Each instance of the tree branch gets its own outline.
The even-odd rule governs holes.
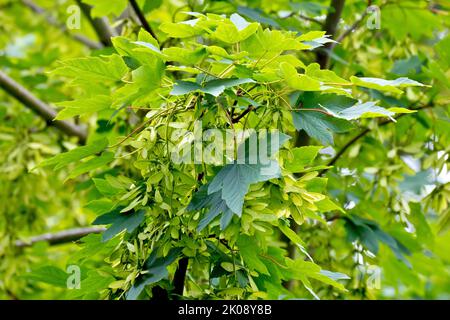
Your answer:
[[[327,164],[327,166],[333,166],[343,155],[352,145],[372,131],[371,129],[367,128],[366,128],[346,143],[344,145],[336,154]],[[380,127],[393,123],[393,121],[389,120],[384,120],[379,123],[378,127]],[[417,110],[417,111],[425,109],[431,108],[435,105],[431,104],[426,106],[413,109],[411,110]],[[325,168],[327,169],[324,169],[319,172],[319,176],[321,176],[325,174],[330,168]],[[404,116],[408,115],[408,113],[404,113],[402,114],[401,114],[395,118],[396,120]]]
[[[139,6],[136,1],[137,0],[129,0],[130,3],[140,22],[142,27],[148,32],[152,35],[153,38],[157,39],[155,34],[145,17],[145,16],[139,7]]]
[[[178,263],[178,267],[175,273],[173,282],[174,286],[174,289],[172,293],[175,295],[175,298],[180,297],[183,295],[185,279],[189,260],[187,257],[184,257],[180,259]]]
[[[324,24],[320,21],[310,17],[306,16],[302,14],[298,13],[297,16],[302,19],[308,21],[318,24],[318,25],[323,27]]]
[[[345,4],[345,0],[331,0],[330,6],[330,10],[326,18],[324,27],[323,31],[326,31],[326,34],[331,35],[332,38],[334,38],[336,34],[339,21],[340,21],[343,10]],[[317,61],[320,65],[322,69],[327,68],[329,63],[330,51],[332,48],[332,44],[328,43],[323,50],[317,51]]]
[[[47,14],[44,9],[40,7],[30,0],[22,0],[22,3],[27,7],[33,11],[33,12],[44,16],[48,24],[60,29],[63,33],[71,37],[75,40],[83,44],[91,49],[102,49],[103,45],[84,36],[79,34],[72,34],[68,29],[65,24],[58,22],[55,17]]]
[[[48,233],[32,237],[27,241],[17,240],[14,245],[19,248],[28,247],[38,242],[47,241],[51,245],[66,243],[70,242],[75,241],[87,235],[94,233],[99,234],[107,229],[100,227],[86,227],[82,228],[76,228],[62,231],[55,233]]]
[[[250,112],[255,109],[253,105],[252,107],[251,104],[249,107],[245,109],[242,113],[237,116],[233,118],[232,119],[232,123],[236,123],[246,115]]]
[[[76,0],[76,2],[81,9],[81,10],[90,22],[99,39],[104,46],[112,46],[111,38],[117,35],[116,31],[110,27],[107,18],[103,17],[104,18],[93,18],[91,14],[91,6],[82,2],[80,0]]]
[[[356,30],[360,26],[362,21],[364,20],[368,13],[368,10],[367,10],[372,4],[372,0],[368,0],[367,3],[367,7],[366,9],[359,19],[354,22],[352,26],[339,36],[336,40],[338,42],[340,42],[346,37]],[[336,44],[333,44],[333,48],[334,46]]]
[[[306,132],[303,130],[299,131],[296,131],[294,146],[295,148],[309,145],[310,139]],[[297,255],[298,246],[291,241],[283,233],[283,239],[287,244],[288,258],[295,259]],[[300,226],[295,220],[291,219],[290,222],[290,226],[291,230],[297,234],[300,230]],[[282,284],[288,290],[292,290],[296,282],[296,279],[289,279]]]
[[[21,85],[4,73],[0,70],[0,87],[7,93],[35,112],[46,121],[48,125],[54,126],[67,135],[78,137],[81,144],[85,143],[87,138],[87,134],[85,130],[70,122],[58,120],[54,120],[57,113],[55,110],[39,99]]]
[[[306,16],[300,13],[292,12],[291,13],[284,17],[285,18],[295,17],[295,16],[301,19],[315,23],[323,27],[324,24],[320,21],[316,19]]]
[[[330,6],[330,10],[327,15],[323,29],[327,34],[333,37],[336,35],[337,27],[338,23],[339,23],[344,6],[346,0],[331,0]],[[323,69],[327,67],[329,62],[329,51],[333,47],[329,44],[325,47],[329,49],[327,50],[316,51],[316,60]],[[300,131],[296,131],[295,142],[295,147],[307,146],[309,143],[309,136],[302,130]],[[288,256],[293,259],[295,258],[297,247],[288,239],[286,239],[288,252]],[[290,279],[283,284],[286,289],[291,290],[295,283],[295,279]],[[292,220],[291,229],[297,234],[299,230],[299,226],[296,222]],[[311,111],[317,111],[316,109]]]

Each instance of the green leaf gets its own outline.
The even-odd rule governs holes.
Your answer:
[[[196,192],[192,198],[190,203],[187,208],[188,211],[193,211],[200,210],[204,208],[209,208],[208,212],[205,215],[199,223],[197,227],[197,231],[200,232],[208,225],[218,216],[222,213],[221,225],[221,229],[225,229],[228,224],[233,213],[227,205],[225,201],[221,197],[221,193],[217,192],[208,195],[208,184],[199,187],[201,188]]]
[[[290,137],[281,133],[278,134],[272,133],[256,139],[256,148],[249,147],[255,142],[256,135],[250,137],[239,146],[237,155],[241,155],[241,159],[225,166],[219,171],[207,186],[203,186],[193,197],[187,209],[189,211],[209,208],[208,212],[198,225],[198,231],[200,231],[210,223],[210,222],[222,212],[221,227],[222,230],[227,227],[233,215],[241,216],[244,202],[244,198],[251,184],[277,178],[282,174],[277,161],[259,158],[265,153],[258,149],[266,147],[267,158],[272,157]]]
[[[67,284],[68,274],[60,268],[53,266],[44,266],[34,270],[24,276],[35,281],[42,282],[55,286],[63,288],[67,288]]]
[[[121,211],[123,207],[118,208],[113,210],[96,218],[92,225],[103,225],[112,224],[102,235],[102,241],[106,241],[110,239],[124,230],[128,233],[132,233],[142,222],[145,216],[145,210],[142,209],[135,212],[122,213]]]
[[[245,195],[248,191],[250,184],[269,180],[273,178],[278,178],[281,174],[277,161],[270,161],[269,166],[263,166],[259,164],[255,164],[251,165],[234,163],[226,166],[217,174],[211,182],[208,188],[208,194],[210,195],[220,190],[222,198],[230,209],[239,216],[241,216]]]
[[[345,216],[344,220],[348,238],[351,243],[356,240],[360,240],[363,245],[370,251],[375,254],[378,254],[379,244],[380,241],[388,246],[394,253],[398,259],[402,261],[408,266],[410,266],[410,262],[406,259],[404,255],[411,255],[410,251],[405,247],[396,239],[382,230],[376,222],[359,217],[355,215],[350,216]]]
[[[118,89],[112,94],[116,105],[126,105],[130,104],[134,106],[140,106],[141,104],[145,104],[145,99],[150,96],[154,91],[160,87],[161,82],[164,72],[164,65],[162,61],[156,60],[154,65],[142,65],[131,72],[132,77],[132,81],[124,86]]]
[[[171,248],[168,254],[164,257],[159,255],[158,248],[154,248],[148,259],[146,261],[144,265],[144,269],[146,273],[140,276],[135,282],[126,295],[126,300],[136,300],[144,289],[146,285],[152,284],[157,282],[163,279],[168,277],[167,267],[171,264],[180,256],[181,252],[181,248]]]
[[[170,94],[174,96],[187,94],[196,91],[200,91],[202,90],[202,86],[194,82],[178,80],[174,86]]]
[[[277,161],[271,160],[263,164],[259,157],[261,152],[255,157],[254,164],[249,163],[253,154],[245,149],[253,138],[249,137],[243,144],[239,146],[238,154],[243,154],[245,150],[245,163],[239,163],[239,160],[222,168],[216,175],[210,183],[208,187],[208,195],[221,191],[221,197],[234,214],[241,216],[245,195],[248,191],[250,185],[254,183],[265,181],[279,177],[281,172]],[[276,153],[278,150],[290,137],[280,133],[276,149],[270,150],[269,157]],[[258,148],[262,148],[263,145],[270,146],[264,139],[258,139]],[[271,135],[266,136],[271,138]]]
[[[392,108],[388,108],[387,111],[395,113],[401,113],[399,114],[406,113],[404,114],[414,113],[418,111],[416,110],[412,110],[400,107],[390,107]]]
[[[422,63],[418,56],[414,55],[407,59],[397,60],[394,64],[390,72],[395,74],[398,75],[404,76],[413,74],[418,73],[416,72],[420,70]]]
[[[376,102],[367,102],[363,103],[358,103],[351,107],[335,113],[329,110],[327,110],[335,116],[335,117],[347,120],[353,120],[361,118],[385,117],[390,117],[388,118],[394,119],[392,117],[395,113],[383,108],[376,105]]]
[[[317,274],[311,275],[310,277],[317,280],[322,282],[323,283],[330,285],[342,291],[347,291],[344,286],[344,285],[338,282],[338,280],[346,280],[351,279],[348,275],[341,273],[337,272],[333,272],[326,270],[319,270],[321,271]]]
[[[434,235],[432,230],[425,216],[421,207],[420,203],[410,203],[411,213],[409,219],[416,229],[417,239],[422,242],[430,244],[433,244],[434,240]]]
[[[172,48],[167,48],[163,50],[163,54],[165,55],[167,60],[171,61],[175,61],[183,64],[190,65],[194,65],[200,63],[207,55],[207,50],[204,48],[199,48],[195,50],[185,49],[186,48],[170,47]]]
[[[321,146],[306,146],[304,147],[295,148],[291,150],[293,157],[293,159],[285,163],[285,168],[292,172],[299,172],[303,170],[306,165],[311,165],[313,161],[316,157],[318,153],[323,147]]]
[[[270,275],[270,274],[265,264],[261,260],[258,254],[260,252],[258,244],[254,238],[245,235],[241,235],[236,242],[236,244],[239,249],[240,254],[242,258],[249,268],[263,274]]]
[[[399,184],[400,189],[404,192],[408,191],[419,195],[425,187],[427,185],[432,185],[436,183],[433,172],[430,170],[424,170],[418,172],[413,175],[404,175],[404,179]]]
[[[64,108],[58,113],[55,119],[60,120],[67,119],[75,116],[86,115],[90,115],[97,112],[110,108],[112,104],[112,100],[109,96],[103,95],[99,95],[91,98],[79,99],[71,101],[59,102],[55,104]]]
[[[101,156],[97,157],[95,157],[85,162],[80,164],[74,169],[70,172],[70,174],[66,180],[68,179],[72,179],[84,173],[90,172],[107,164],[114,160],[114,153],[108,152],[104,152]]]
[[[90,210],[96,215],[100,215],[106,213],[110,211],[114,208],[114,204],[111,200],[104,198],[100,198],[102,199],[96,199],[91,201],[84,206],[84,208],[86,208]]]
[[[135,69],[141,65],[146,65],[154,69],[157,68],[164,69],[164,65],[163,61],[166,57],[161,53],[158,42],[145,30],[141,29],[138,35],[138,41],[134,41],[122,36],[112,38],[112,42],[116,50],[124,59],[131,68]]]
[[[328,43],[338,43],[329,37],[331,36],[329,35],[325,35],[311,40],[305,41],[304,40],[303,44],[308,46],[309,50],[313,50],[317,48],[321,47],[327,44]]]
[[[352,83],[358,86],[363,87],[374,89],[381,91],[384,91],[401,94],[403,91],[398,88],[401,88],[416,86],[425,86],[418,82],[404,77],[393,80],[387,80],[375,78],[368,78],[366,77],[360,78],[353,76],[350,79]]]
[[[308,32],[303,34],[298,37],[297,39],[301,41],[312,41],[316,39],[324,37],[326,34],[326,32],[324,31],[310,31]]]
[[[350,83],[350,82],[336,75],[333,71],[320,69],[320,65],[317,63],[312,63],[306,67],[305,74],[307,76],[323,83],[331,83],[335,85],[346,85]]]
[[[350,107],[354,105],[358,102],[356,99],[350,98],[346,96],[334,94],[324,94],[317,92],[305,92],[298,98],[299,102],[295,104],[305,108],[323,108],[329,110],[333,112],[338,112]]]
[[[116,0],[112,1],[108,0],[83,0],[83,2],[92,6],[93,6],[91,13],[93,18],[103,17],[112,14],[117,17],[124,11],[128,4],[126,0]]]
[[[264,29],[259,28],[256,33],[241,42],[241,49],[249,53],[250,56],[260,60],[263,56],[266,59],[270,59],[280,55],[283,51],[290,50],[306,50],[311,47],[297,40],[294,33],[288,33],[277,30]]]
[[[298,234],[296,233],[290,228],[282,223],[280,223],[278,227],[286,237],[294,243],[302,246],[303,248],[305,245],[305,244]]]
[[[321,91],[321,86],[319,81],[312,78],[306,75],[300,74],[299,75],[295,68],[290,64],[286,62],[282,62],[280,65],[281,72],[284,79],[288,85],[294,89],[298,90],[307,91]]]
[[[134,41],[136,42],[132,42],[137,45],[142,46],[149,49],[153,52],[157,54],[159,56],[165,58],[165,55],[162,53],[157,44],[150,43],[143,41]]]
[[[250,36],[255,33],[258,28],[258,23],[249,23],[243,18],[235,13],[231,15],[230,20],[225,20],[220,23],[217,28],[212,34],[217,39],[228,44],[234,44],[238,42],[242,41],[246,39]]]
[[[336,118],[320,113],[313,111],[298,111],[292,113],[293,117],[293,121],[295,126],[297,130],[305,130],[309,136],[318,140],[325,145],[329,145],[334,143],[333,133],[339,133],[348,131],[352,128],[352,124],[345,120]]]
[[[349,277],[343,274],[333,274],[321,269],[318,265],[312,262],[302,260],[298,259],[296,260],[286,259],[287,266],[291,269],[293,278],[300,280],[304,283],[305,286],[310,286],[309,281],[304,282],[305,278],[312,278],[322,282],[328,284],[341,290],[345,291],[344,286],[336,281],[334,277],[338,276],[338,278],[343,279],[349,279]]]
[[[144,2],[143,9],[142,9],[144,13],[147,13],[161,6],[163,2],[163,0],[144,0]]]
[[[79,147],[65,153],[59,154],[49,159],[43,161],[39,166],[49,166],[55,169],[60,169],[70,163],[78,161],[89,156],[94,155],[104,150],[108,145],[108,141],[105,137],[104,139],[97,140],[85,146]]]
[[[182,22],[178,23],[166,22],[160,25],[160,30],[167,34],[169,37],[174,38],[188,38],[197,35],[201,34],[203,31],[202,29],[195,27],[195,21],[194,23]]]
[[[277,21],[271,18],[271,16],[265,13],[265,12],[258,8],[253,8],[241,6],[238,6],[237,9],[238,9],[238,13],[247,17],[253,20],[263,24],[272,26],[277,28],[281,27],[280,26]]]
[[[217,46],[207,46],[205,47],[206,51],[212,55],[219,56],[217,57],[233,60],[238,60],[243,58],[247,56],[248,54],[247,52],[243,51],[240,52],[235,54],[229,54],[224,48]]]
[[[95,81],[99,82],[106,81],[120,81],[128,71],[127,66],[119,55],[113,54],[106,58],[92,57],[71,59],[61,62],[62,66],[53,72],[57,74],[85,81]]]
[[[314,203],[320,211],[320,212],[324,212],[339,211],[343,213],[345,213],[345,210],[328,198],[326,198],[324,199]]]
[[[255,80],[249,79],[227,78],[229,79],[219,79],[211,80],[207,82],[202,86],[196,83],[188,81],[177,81],[172,90],[170,94],[173,95],[182,95],[197,91],[203,92],[217,97],[222,93],[223,93],[225,89],[239,85],[247,83],[253,83]]]
[[[100,272],[96,270],[88,270],[86,278],[81,280],[80,289],[74,290],[70,290],[67,295],[67,299],[76,299],[82,297],[86,299],[98,299],[101,291],[108,289],[109,284],[115,281],[115,278],[111,275],[104,272]]]
[[[121,188],[110,183],[108,180],[104,179],[97,178],[93,178],[92,181],[93,181],[95,186],[99,192],[105,196],[109,197],[114,196],[121,192],[125,191],[125,189]]]
[[[209,81],[205,83],[203,90],[203,92],[210,94],[217,97],[218,96],[222,93],[225,89],[243,84],[250,83],[254,83],[254,80],[246,78],[242,79],[238,79],[231,78],[227,79],[218,79]]]

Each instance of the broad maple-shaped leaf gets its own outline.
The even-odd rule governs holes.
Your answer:
[[[38,165],[44,167],[49,166],[57,170],[61,169],[71,163],[78,162],[83,159],[96,154],[104,150],[108,145],[108,140],[105,138],[101,138],[103,139],[96,140],[85,146],[78,147],[67,152],[59,154],[51,158],[44,160]]]
[[[396,113],[382,107],[376,105],[376,102],[370,101],[372,102],[358,103],[349,108],[344,109],[341,111],[335,113],[329,110],[326,110],[329,112],[335,117],[347,120],[353,120],[361,118],[384,117],[388,117],[394,120],[392,116]]]
[[[128,233],[130,233],[136,229],[140,224],[143,220],[145,215],[145,211],[141,209],[136,212],[124,213],[120,212],[124,207],[120,207],[98,217],[92,224],[95,225],[101,225],[112,224],[102,235],[102,241],[106,241],[110,239],[116,235],[124,230]]]
[[[204,208],[209,208],[208,212],[200,222],[197,228],[198,232],[202,230],[218,216],[222,213],[220,224],[222,230],[228,225],[232,218],[233,213],[226,203],[221,197],[221,192],[216,192],[212,194],[208,195],[208,189],[209,185],[207,184],[199,188],[198,192],[194,195],[187,209],[187,210],[191,211],[200,210]]]
[[[353,215],[349,215],[344,218],[348,241],[351,242],[358,240],[369,250],[376,255],[379,250],[379,242],[386,244],[393,252],[398,259],[404,262],[407,266],[411,266],[410,262],[406,259],[405,255],[411,255],[411,252],[401,242],[384,231],[381,228],[376,222]]]
[[[352,124],[346,120],[337,118],[317,112],[313,111],[298,111],[293,113],[293,120],[295,127],[299,130],[305,130],[309,136],[318,140],[324,145],[330,145],[334,144],[333,134],[345,132],[352,128]]]
[[[158,248],[155,248],[150,255],[146,261],[144,265],[145,274],[141,274],[136,280],[133,286],[129,290],[126,295],[126,300],[136,300],[139,296],[145,287],[147,285],[158,282],[163,279],[168,277],[167,267],[174,262],[180,256],[182,249],[180,248],[172,248],[166,256],[160,256]]]
[[[395,113],[404,112],[398,108],[392,109],[387,109],[377,106],[375,102],[360,103],[355,99],[340,95],[330,94],[322,94],[315,92],[306,92],[299,97],[297,104],[302,108],[298,111],[293,112],[293,120],[295,127],[299,130],[305,130],[309,136],[318,140],[325,145],[334,144],[333,134],[345,132],[351,129],[353,126],[349,120],[372,117],[392,117]],[[329,114],[321,113],[317,110],[323,110]]]
[[[252,83],[255,81],[247,78],[243,79],[233,78],[226,79],[218,79],[212,80],[207,82],[202,86],[194,82],[180,80],[176,82],[170,95],[182,95],[197,91],[203,92],[212,95],[216,97],[220,95],[225,89],[247,83]]]
[[[234,214],[241,216],[244,203],[244,198],[248,191],[251,184],[268,180],[280,177],[281,171],[278,162],[275,160],[263,159],[263,148],[266,148],[266,157],[272,157],[279,149],[290,137],[281,133],[271,133],[262,138],[260,136],[256,142],[257,148],[253,148],[256,135],[252,135],[243,143],[239,147],[238,154],[243,156],[229,164],[225,165],[207,185],[202,186],[199,190],[193,197],[187,209],[190,211],[206,208],[210,209],[198,225],[198,231],[202,230],[215,218],[222,213],[220,224],[221,229],[225,229],[230,222]]]
[[[400,94],[404,92],[401,89],[408,87],[417,86],[426,86],[423,84],[405,77],[398,78],[394,80],[388,80],[375,78],[365,77],[360,78],[353,76],[350,79],[352,83],[358,86],[368,88],[375,89],[381,91],[385,91]]]

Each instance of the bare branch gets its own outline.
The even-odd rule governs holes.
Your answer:
[[[246,115],[250,112],[256,108],[254,106],[250,106],[247,108],[240,114],[234,118],[232,118],[232,123],[236,123]]]
[[[337,28],[345,5],[345,0],[331,0],[330,6],[330,10],[326,18],[324,28],[323,30],[326,31],[326,34],[331,35],[332,38],[334,38],[337,32]],[[332,49],[332,43],[328,43],[324,49],[317,51],[317,62],[320,64],[321,68],[327,68],[329,63],[330,53]]]
[[[324,24],[320,21],[316,19],[306,16],[300,13],[292,12],[291,13],[284,17],[285,18],[293,17],[297,17],[304,20],[309,21],[313,23],[315,23],[323,27]]]
[[[323,27],[324,24],[320,21],[316,19],[309,17],[299,13],[300,14],[297,14],[298,17],[304,20],[312,22],[317,24]]]
[[[64,33],[71,37],[75,40],[85,45],[91,49],[102,49],[103,45],[84,36],[79,34],[72,34],[66,26],[66,25],[57,21],[55,17],[46,13],[44,9],[40,7],[30,0],[22,0],[22,3],[30,9],[35,13],[39,14],[44,16],[48,24],[60,29]]]
[[[327,166],[333,166],[343,155],[352,145],[372,131],[371,129],[367,128],[366,128],[351,139],[346,143],[344,145],[336,154],[327,164]],[[393,121],[389,120],[382,120],[378,125],[378,127],[380,127],[393,123]],[[426,106],[413,109],[411,110],[421,110],[431,108],[435,105],[431,104]],[[324,169],[319,172],[319,176],[321,176],[327,172],[330,168],[325,168],[327,169]],[[399,115],[394,119],[398,119],[404,116],[408,115],[408,113],[404,113]]]
[[[28,247],[38,242],[46,241],[51,245],[61,244],[75,241],[85,236],[93,233],[97,234],[107,230],[102,227],[85,227],[83,228],[78,228],[70,229],[54,233],[48,233],[36,236],[33,237],[26,241],[18,240],[15,242],[15,246],[19,248]]]
[[[77,136],[81,144],[85,143],[87,138],[87,134],[85,130],[70,122],[58,120],[54,120],[57,113],[55,110],[42,101],[40,100],[20,84],[16,82],[0,70],[0,87],[7,93],[35,112],[46,121],[48,125],[54,126],[69,136]]]
[[[175,297],[173,298],[177,299],[177,298],[182,296],[183,295],[185,279],[189,261],[188,257],[184,257],[179,260],[177,269],[174,276],[173,284],[174,288],[172,292],[172,293]]]
[[[352,26],[339,36],[336,40],[338,42],[340,42],[349,35],[357,29],[359,28],[363,20],[364,20],[368,13],[368,10],[367,10],[372,4],[372,0],[368,0],[367,3],[367,7],[366,9],[358,20],[355,21]]]
[[[91,14],[91,6],[82,2],[80,0],[76,0],[76,2],[80,7],[82,11],[87,18],[90,22],[99,39],[104,46],[112,46],[111,37],[117,36],[117,32],[109,26],[108,19],[104,17],[100,18],[93,18]]]
[[[141,25],[145,30],[151,34],[153,38],[157,39],[155,34],[151,27],[146,19],[144,14],[139,7],[139,6],[136,1],[137,0],[131,0],[129,1],[141,24]]]

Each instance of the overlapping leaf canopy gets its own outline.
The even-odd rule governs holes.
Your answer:
[[[31,111],[15,101],[8,89],[0,95],[0,195],[3,204],[0,208],[0,297],[141,299],[152,298],[157,288],[173,299],[181,292],[187,298],[276,299],[293,298],[449,298],[449,181],[447,168],[449,147],[449,67],[448,4],[444,1],[347,1],[334,28],[330,28],[327,17],[335,10],[328,1],[136,1],[143,15],[130,14],[128,1],[89,1],[91,18],[103,18],[103,30],[81,15],[81,30],[67,30],[64,23],[71,0],[56,4],[36,0],[40,13],[26,2],[3,0],[1,4],[0,62],[4,73],[29,90],[38,100],[59,111],[55,119],[75,122],[89,134],[86,145],[79,146],[76,138],[66,137],[30,110],[29,100],[18,99]],[[198,149],[197,127],[200,122],[203,132],[213,129],[217,137],[250,129],[277,133],[277,147],[268,149],[268,159],[249,162],[250,143],[264,147],[271,134],[232,141],[237,150],[225,164],[216,153],[210,163]],[[53,248],[40,240],[22,251],[16,249],[16,240],[45,232],[92,224],[106,227],[102,234],[90,234],[75,244]],[[73,264],[81,269],[81,290],[67,290],[64,276]],[[184,160],[200,155],[201,162],[174,162],[170,155],[181,150],[192,151]],[[102,49],[93,39],[106,30],[115,35]],[[370,282],[374,268],[379,268],[381,289]],[[207,135],[199,144],[205,152],[214,145]],[[186,271],[181,288],[173,283]],[[371,28],[376,18],[380,29]]]

